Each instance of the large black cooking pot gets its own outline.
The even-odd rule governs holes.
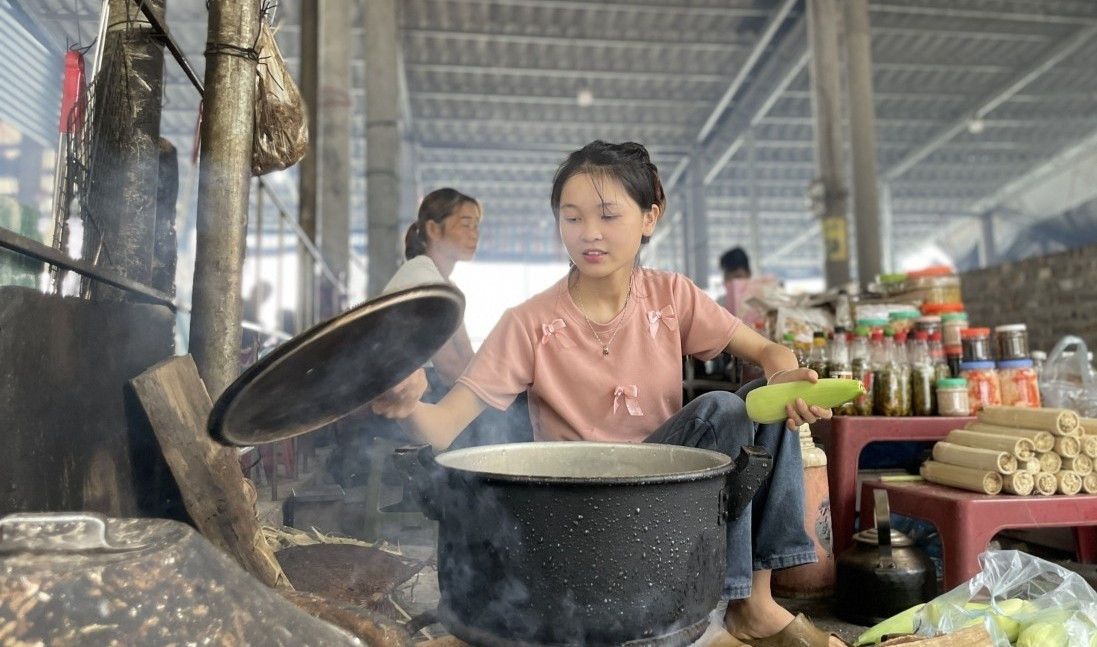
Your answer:
[[[718,604],[725,568],[726,521],[739,513],[768,474],[772,463],[762,448],[746,447],[736,462],[716,451],[652,444],[565,442],[534,442],[460,449],[434,457],[428,447],[407,448],[398,459],[415,483],[417,493],[426,513],[439,521],[438,570],[440,592],[439,619],[456,637],[481,647],[525,647],[529,645],[642,646],[676,647],[694,642],[706,628],[708,615]]]

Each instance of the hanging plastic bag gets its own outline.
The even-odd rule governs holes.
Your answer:
[[[257,67],[252,165],[252,173],[258,176],[277,170],[285,169],[301,160],[308,150],[308,131],[306,107],[298,89],[289,72],[275,40],[272,29],[265,20],[261,20],[260,31],[257,47],[259,58]]]
[[[1068,335],[1060,339],[1049,354],[1040,377],[1040,385],[1041,400],[1044,407],[1073,409],[1083,416],[1090,417],[1097,417],[1097,379],[1092,375],[1088,359],[1088,351],[1085,341],[1076,336]]]
[[[983,623],[997,647],[1086,647],[1097,644],[1097,592],[1078,574],[1056,564],[1017,550],[989,550],[979,556],[981,571],[965,583],[925,604],[915,615],[914,626],[917,634],[927,636],[952,633],[975,624]]]

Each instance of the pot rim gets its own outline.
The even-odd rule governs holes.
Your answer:
[[[436,462],[447,470],[483,480],[516,483],[582,486],[601,485],[635,485],[690,482],[724,476],[733,469],[733,460],[723,453],[712,450],[667,444],[583,441],[535,441],[471,447],[445,452],[435,457]],[[567,475],[528,470],[528,461],[524,461],[525,472],[505,471],[494,468],[481,469],[471,465],[461,465],[462,461],[476,462],[477,457],[487,454],[497,457],[500,452],[526,455],[546,451],[562,453],[598,452],[603,454],[664,452],[669,457],[688,457],[699,462],[706,461],[710,464],[693,469],[682,469],[657,473],[622,475]]]

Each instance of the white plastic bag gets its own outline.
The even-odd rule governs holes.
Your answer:
[[[1032,647],[1087,647],[1097,644],[1097,593],[1080,575],[1049,561],[1015,550],[990,550],[979,555],[981,571],[965,583],[927,603],[915,616],[914,625],[917,634],[927,636],[953,632],[976,623],[984,623],[997,647],[1023,646]]]
[[[1047,357],[1040,379],[1040,390],[1042,406],[1049,408],[1062,408],[1071,409],[1086,417],[1097,417],[1097,381],[1091,373],[1088,358],[1088,350],[1084,340],[1076,336],[1068,335],[1059,340]]]

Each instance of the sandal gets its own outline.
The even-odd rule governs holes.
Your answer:
[[[814,626],[803,614],[798,614],[793,621],[779,632],[769,637],[748,639],[750,647],[829,647],[831,635],[838,638],[843,645],[849,645],[835,634],[825,632]]]
[[[753,647],[745,643],[728,632],[722,632],[721,634],[710,642],[707,647]]]

